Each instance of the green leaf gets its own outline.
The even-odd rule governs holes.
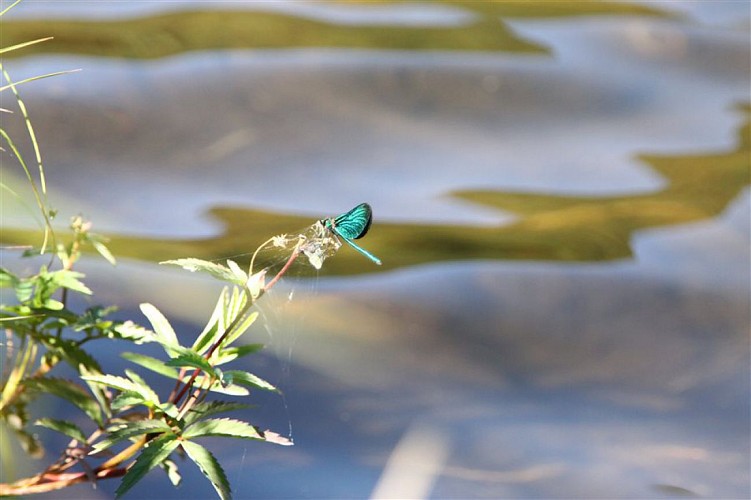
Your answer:
[[[204,272],[220,280],[240,285],[244,285],[244,281],[235,275],[231,269],[215,262],[206,261],[201,259],[193,258],[186,258],[160,262],[160,264],[176,265],[192,272]]]
[[[222,349],[220,354],[216,356],[215,365],[220,365],[225,364],[236,359],[261,350],[264,348],[264,344],[248,344],[240,346]]]
[[[27,279],[22,279],[17,281],[14,286],[17,300],[21,303],[24,304],[28,303],[34,295],[34,281]]]
[[[59,311],[64,309],[64,304],[61,302],[55,299],[47,299],[42,305],[43,308],[55,311]]]
[[[113,320],[107,319],[108,315],[116,310],[116,307],[110,307],[94,306],[86,309],[84,313],[74,318],[74,322],[72,325],[73,331],[83,331],[89,334],[99,332],[100,335],[112,336],[113,330],[115,323]]]
[[[205,419],[210,416],[222,413],[250,408],[249,404],[219,401],[213,401],[196,404],[185,417],[184,421],[187,426],[199,420]]]
[[[144,303],[139,306],[142,312],[150,322],[156,335],[156,341],[163,345],[165,347],[171,347],[178,346],[179,344],[177,337],[172,327],[164,315],[154,306],[148,303]],[[168,348],[166,349],[169,356],[171,354]]]
[[[157,341],[157,336],[154,332],[143,327],[131,321],[127,321],[122,324],[115,327],[114,330],[121,338],[133,340],[137,344],[152,342]]]
[[[159,404],[158,408],[168,416],[176,420],[180,412],[179,408],[170,402]]]
[[[126,392],[133,392],[141,395],[145,401],[153,403],[155,405],[159,405],[158,395],[141,379],[138,383],[125,378],[112,375],[89,375],[80,377],[85,380],[105,385]]]
[[[98,403],[106,418],[110,418],[112,415],[110,404],[110,395],[106,387],[87,381],[85,381],[90,391]],[[79,375],[86,376],[101,374],[101,370],[95,360],[91,357],[91,362],[93,362],[93,366],[89,366],[83,363],[79,363],[78,367]]]
[[[112,265],[116,265],[116,259],[105,244],[106,239],[98,235],[89,234],[87,239],[92,245],[99,254]]]
[[[164,362],[156,358],[135,353],[126,352],[121,354],[122,357],[138,365],[155,372],[166,377],[174,379],[178,379],[178,370],[168,366],[166,366]]]
[[[151,357],[133,353],[122,353],[123,357],[137,364],[162,375],[177,380],[178,378],[178,371],[169,366],[163,361]],[[250,393],[244,388],[236,385],[232,385],[227,387],[222,387],[220,383],[214,382],[209,389],[211,391],[236,396],[244,396]],[[195,386],[202,386],[206,383],[206,379],[200,375],[195,380]],[[185,376],[181,382],[186,382],[191,377]],[[212,369],[213,374],[216,375],[215,371]]]
[[[237,263],[232,260],[227,259],[227,263],[228,267],[233,274],[235,278],[234,282],[244,286],[248,279],[248,275]]]
[[[251,373],[239,370],[229,370],[224,372],[226,377],[230,377],[233,383],[249,387],[254,387],[260,389],[279,393],[280,391],[270,383]]]
[[[100,426],[102,425],[101,410],[97,402],[83,388],[71,381],[54,378],[36,378],[28,381],[28,384],[37,390],[55,395],[64,399],[70,402],[83,411]]]
[[[180,442],[175,434],[166,434],[150,442],[147,447],[140,453],[132,467],[128,470],[116,492],[116,497],[120,498],[148,473],[151,469],[167,460],[171,453],[179,446]]]
[[[4,268],[0,268],[0,287],[5,288],[9,287],[13,287],[20,281],[18,277],[14,274]]]
[[[112,400],[111,405],[111,409],[115,411],[119,411],[125,408],[145,403],[143,396],[135,392],[129,391],[124,391],[119,394]]]
[[[125,423],[113,426],[108,429],[109,433],[107,436],[93,445],[91,454],[96,454],[124,440],[139,436],[146,434],[171,432],[171,429],[164,421],[153,419]]]
[[[206,352],[217,337],[221,327],[223,330],[223,324],[224,312],[228,299],[228,287],[223,287],[211,316],[205,328],[197,338],[193,345],[193,350],[201,354]]]
[[[202,356],[188,349],[183,349],[181,354],[165,363],[166,366],[183,367],[189,367],[201,370],[213,377],[218,377],[210,363]]]
[[[36,421],[35,424],[61,433],[81,443],[85,443],[87,439],[82,430],[76,425],[70,422],[66,421],[48,418],[41,418]]]
[[[263,440],[263,435],[253,426],[245,422],[238,420],[224,418],[226,419],[212,419],[202,420],[192,424],[185,429],[182,436],[186,439],[209,436],[230,437]]]
[[[220,325],[222,330],[226,330],[237,318],[241,314],[248,312],[244,310],[247,302],[247,294],[238,287],[232,287],[231,292],[233,292],[229,296],[229,301],[225,309],[224,322]],[[227,339],[225,339],[225,343],[227,343]]]
[[[125,372],[128,377],[136,384],[140,387],[140,393],[149,401],[159,404],[159,400],[158,396],[154,390],[148,385],[144,379],[140,377],[137,373],[131,370],[126,369]]]
[[[58,286],[62,287],[88,295],[92,295],[92,291],[83,283],[78,279],[86,276],[78,272],[67,270],[60,270],[49,274]]]
[[[67,362],[70,366],[82,373],[84,369],[93,372],[98,373],[102,372],[100,365],[90,354],[79,346],[76,342],[68,340],[60,341],[59,348],[54,349],[54,352]]]
[[[129,379],[112,375],[93,374],[81,377],[85,380],[115,388],[121,391],[129,391],[139,393],[137,386]]]
[[[196,443],[188,441],[183,441],[182,446],[191,460],[198,466],[201,471],[209,480],[222,500],[226,500],[231,498],[231,494],[229,482],[223,469],[213,455],[204,447]]]
[[[209,387],[208,391],[235,396],[246,396],[250,394],[247,388],[235,384],[223,385],[220,380],[214,380],[212,384]],[[204,387],[206,383],[206,378],[199,375],[194,382],[197,387]]]
[[[243,334],[255,321],[259,314],[256,310],[252,314],[247,314],[234,326],[233,330],[222,343],[222,346],[229,346]],[[241,310],[236,314],[244,314]]]

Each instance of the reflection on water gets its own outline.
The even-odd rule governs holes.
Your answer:
[[[123,304],[127,315],[140,301],[151,301],[183,324],[181,334],[192,336],[210,310],[212,283],[152,266],[155,261],[184,256],[216,258],[250,251],[272,234],[293,232],[363,201],[372,203],[376,220],[363,245],[385,261],[380,269],[345,247],[324,266],[315,296],[278,290],[284,317],[269,313],[267,329],[251,339],[275,345],[252,368],[285,390],[285,401],[263,394],[248,419],[282,432],[292,424],[295,448],[218,447],[237,497],[366,497],[370,495],[448,498],[750,496],[749,483],[749,17],[739,3],[624,2],[443,2],[439,4],[247,3],[135,3],[127,13],[73,6],[61,20],[50,5],[32,2],[37,12],[3,22],[3,44],[54,33],[56,40],[6,64],[18,76],[80,66],[84,72],[27,87],[25,95],[45,153],[52,199],[65,213],[83,210],[112,237],[115,254],[133,259],[116,269],[86,263],[101,299]],[[35,241],[33,226],[9,197],[3,197],[3,245]],[[156,473],[134,494],[164,497],[212,495],[209,486],[186,470],[186,486],[176,492]],[[23,181],[3,155],[3,183],[23,193]],[[3,116],[3,127],[16,135],[22,132],[20,119]],[[114,354],[105,354],[114,371],[126,366]],[[101,483],[98,493],[107,498],[115,486]],[[70,496],[94,494],[82,487]]]
[[[164,10],[146,17],[117,20],[80,21],[63,19],[11,21],[4,25],[4,41],[9,45],[47,36],[55,36],[54,44],[31,48],[33,52],[55,52],[100,55],[114,57],[155,58],[196,50],[253,48],[324,47],[418,50],[463,50],[533,52],[545,51],[541,46],[518,38],[505,25],[503,18],[566,16],[609,14],[667,15],[659,9],[636,5],[575,2],[564,4],[542,6],[527,2],[445,2],[445,6],[456,6],[464,16],[457,26],[446,25],[438,26],[431,22],[430,11],[437,8],[424,5],[413,15],[423,23],[415,22],[413,26],[387,19],[378,19],[372,5],[343,6],[304,4],[302,8],[289,9],[290,4],[270,5],[246,4],[251,10],[225,10],[229,5],[211,2],[212,10],[189,10],[154,4],[146,8]],[[347,21],[346,13],[360,10],[361,17]],[[131,14],[141,13],[144,8],[130,6]],[[267,12],[282,7],[288,13]],[[195,2],[190,7],[194,9],[201,5]],[[232,2],[231,7],[243,6]]]
[[[377,239],[368,242],[375,253],[384,255],[387,269],[439,261],[481,259],[524,259],[554,261],[595,261],[625,258],[632,255],[630,244],[636,231],[699,221],[719,216],[749,183],[749,122],[745,121],[738,134],[738,143],[734,150],[712,154],[670,156],[642,155],[641,160],[652,167],[665,180],[666,188],[657,192],[627,196],[573,196],[495,191],[458,191],[455,196],[512,213],[519,218],[515,223],[499,227],[399,224],[379,223]],[[151,239],[113,236],[111,247],[117,255],[160,262],[181,254],[213,259],[247,253],[254,243],[275,232],[299,229],[311,223],[310,218],[289,216],[239,208],[214,208],[210,213],[220,221],[225,229],[221,236],[209,239],[183,240]],[[356,255],[346,254],[327,267],[332,272],[373,270],[363,267]],[[9,230],[4,236],[6,242],[20,244],[35,239],[35,232]]]

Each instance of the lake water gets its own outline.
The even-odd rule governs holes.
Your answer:
[[[120,264],[113,269],[91,257],[83,266],[101,302],[121,304],[120,315],[146,323],[136,304],[151,301],[167,314],[186,340],[198,333],[212,309],[217,283],[155,263],[188,255],[213,259],[246,253],[274,234],[291,232],[367,200],[374,208],[374,223],[362,246],[384,260],[379,268],[346,246],[318,272],[284,282],[262,307],[264,322],[249,333],[249,342],[269,343],[268,351],[242,366],[279,385],[285,396],[252,395],[258,406],[241,416],[294,439],[294,448],[216,440],[207,444],[223,463],[237,498],[398,498],[681,497],[746,498],[750,497],[750,155],[751,13],[747,1],[600,3],[382,2],[49,2],[26,0],[3,18],[3,46],[52,34],[55,39],[3,60],[14,79],[77,67],[83,71],[21,86],[44,156],[51,201],[64,219],[81,212],[109,237]],[[214,491],[191,464],[184,464],[185,485],[175,491],[162,472],[154,471],[132,491],[131,498],[203,498]],[[30,209],[2,196],[2,245],[38,242]],[[114,481],[57,492],[54,498],[110,498],[118,484]],[[21,169],[2,152],[2,183],[26,194]],[[127,367],[114,345],[99,351],[114,374]],[[4,129],[18,137],[24,130],[18,114],[2,116]],[[16,266],[14,254],[3,251],[3,266]],[[10,94],[3,92],[0,107],[12,108]]]

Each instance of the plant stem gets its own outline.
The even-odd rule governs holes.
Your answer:
[[[74,473],[53,474],[47,473],[39,474],[30,478],[11,484],[0,484],[0,496],[15,496],[35,494],[53,491],[65,488],[72,485],[89,481],[90,479],[86,472],[78,472]],[[127,471],[125,467],[114,469],[108,469],[97,471],[94,475],[94,479],[106,479],[124,476]]]
[[[233,320],[221,336],[211,347],[204,356],[208,360],[215,351],[243,318],[253,304],[252,297]],[[270,282],[265,285],[262,289],[264,293],[271,289],[287,271],[300,254],[300,249],[296,246],[286,263]],[[191,388],[200,371],[201,370],[194,370],[190,378],[178,393],[174,397],[170,399],[173,404],[177,405],[179,402]],[[186,412],[187,404],[181,410],[181,412]]]
[[[271,281],[263,288],[264,292],[268,291],[269,289],[273,287],[276,283],[289,268],[299,255],[301,251],[296,247],[292,253],[290,257],[283,267]]]

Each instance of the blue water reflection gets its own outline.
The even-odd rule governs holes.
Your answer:
[[[629,240],[632,258],[598,262],[468,260],[458,251],[455,259],[359,277],[320,275],[312,295],[309,281],[289,281],[266,310],[267,324],[253,339],[273,344],[252,369],[283,388],[286,399],[260,394],[247,418],[294,438],[295,448],[213,442],[238,498],[362,498],[370,496],[456,498],[543,497],[749,497],[749,194],[747,173],[739,196],[693,216],[635,231]],[[453,194],[473,190],[595,197],[637,197],[662,192],[670,185],[643,157],[688,157],[744,151],[738,130],[746,118],[737,106],[749,103],[749,13],[736,2],[649,2],[687,17],[605,16],[507,20],[514,34],[550,50],[546,54],[310,48],[190,52],[153,60],[38,55],[8,62],[17,79],[59,68],[82,67],[84,72],[28,87],[25,92],[47,157],[51,197],[62,213],[90,213],[99,229],[118,234],[193,238],[221,233],[223,228],[205,215],[210,208],[234,206],[320,218],[368,200],[377,216],[368,238],[378,242],[378,222],[487,228],[512,224],[526,215],[475,204]],[[152,301],[192,333],[209,312],[215,287],[206,281],[136,261],[112,271],[93,263],[86,268],[105,299],[121,304],[134,316],[137,302]],[[464,25],[478,15],[454,5],[348,5],[276,2],[263,8],[345,24]],[[186,485],[176,491],[157,473],[133,490],[133,498],[210,497],[213,489],[186,464]],[[75,17],[145,15],[187,3],[108,5],[68,4],[64,12]],[[109,497],[116,485],[102,483],[95,494],[85,486],[61,495]],[[4,225],[24,224],[23,214],[7,214]],[[13,184],[15,174],[3,167],[4,182]],[[47,3],[29,2],[34,9],[55,9]],[[111,368],[126,366],[109,352]],[[591,210],[593,225],[607,213]],[[201,7],[228,8],[210,1]]]

